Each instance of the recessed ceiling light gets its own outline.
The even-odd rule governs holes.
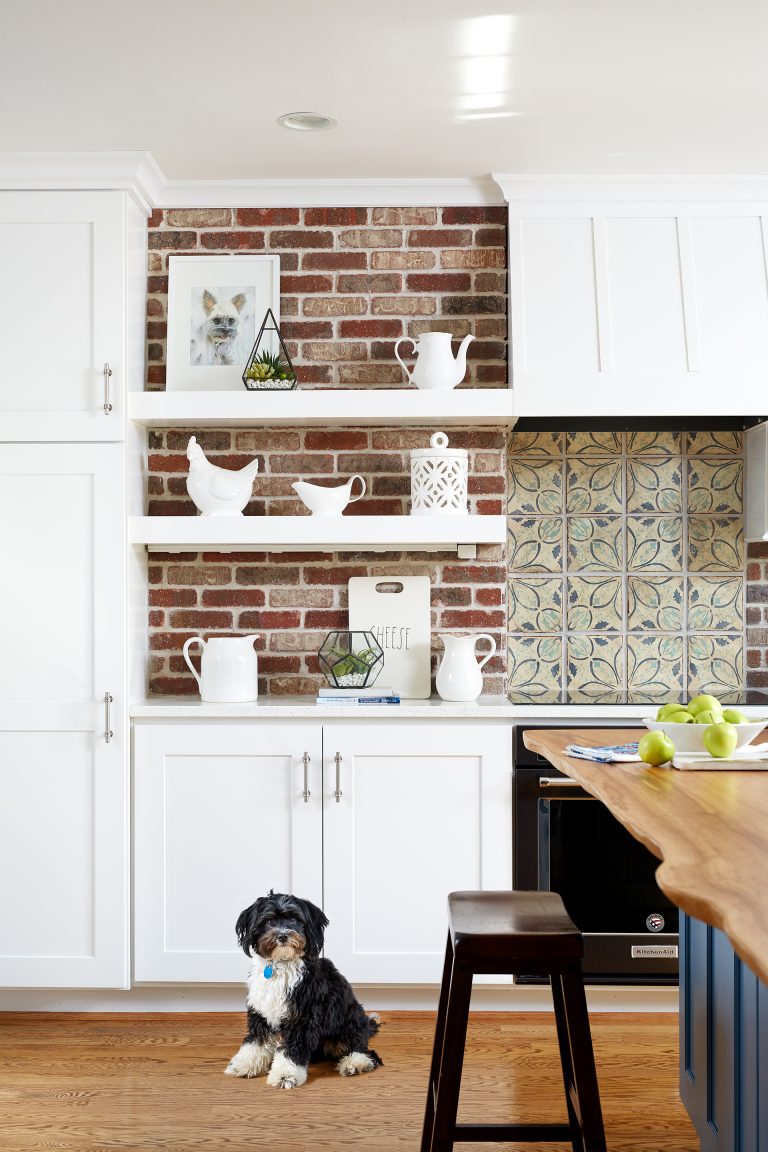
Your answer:
[[[278,116],[278,123],[287,128],[299,131],[320,131],[330,129],[336,126],[337,120],[329,116],[311,112],[295,112]]]

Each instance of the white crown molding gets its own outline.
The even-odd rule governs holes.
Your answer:
[[[154,208],[213,207],[270,207],[486,205],[503,204],[501,192],[490,176],[474,178],[400,179],[249,180],[217,181],[167,180],[151,154],[145,150],[119,152],[0,152],[0,189],[123,189],[131,193],[147,215]]]
[[[749,203],[764,204],[768,199],[768,175],[740,176],[698,175],[694,176],[602,175],[526,175],[493,173],[491,178],[499,188],[508,204],[528,203],[547,204],[590,202],[594,204],[602,201],[619,202]]]

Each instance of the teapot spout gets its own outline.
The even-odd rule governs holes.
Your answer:
[[[462,341],[459,347],[455,360],[458,375],[457,379],[457,383],[461,383],[466,373],[466,358],[467,348],[469,344],[475,337],[471,334],[467,334]]]

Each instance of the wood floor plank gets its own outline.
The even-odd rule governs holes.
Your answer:
[[[4,1152],[155,1152],[250,1152],[254,1149],[277,1149],[281,1152],[345,1152],[353,1147],[371,1152],[414,1152],[418,1149],[434,1025],[433,1013],[385,1013],[376,1045],[386,1064],[374,1073],[351,1079],[340,1078],[330,1064],[311,1068],[307,1085],[289,1093],[268,1088],[264,1080],[238,1080],[222,1074],[242,1038],[244,1018],[241,1014],[0,1014],[0,1146]],[[698,1142],[677,1094],[677,1016],[604,1013],[591,1016],[609,1152],[698,1152]],[[553,1022],[546,1013],[478,1013],[471,1016],[459,1116],[463,1121],[560,1120],[565,1114]],[[541,1152],[562,1152],[566,1145],[537,1145]],[[531,1145],[494,1145],[511,1152]]]

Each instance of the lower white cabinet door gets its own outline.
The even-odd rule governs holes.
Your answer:
[[[3,555],[0,571],[3,658],[0,662],[0,985],[7,987],[129,987],[128,802],[129,798],[127,710],[125,696],[125,588],[124,451],[119,444],[0,444],[0,527]]]
[[[268,890],[298,893],[322,905],[321,726],[227,720],[222,722],[136,723],[134,735],[134,857],[135,977],[137,981],[229,982],[245,980],[249,962],[236,943],[235,924],[240,912]]]
[[[325,725],[323,734],[325,911],[330,920],[324,952],[350,980],[366,983],[438,983],[441,978],[447,928],[447,894],[460,889],[510,889],[512,882],[512,740],[510,725],[487,723],[443,723],[343,723]]]

